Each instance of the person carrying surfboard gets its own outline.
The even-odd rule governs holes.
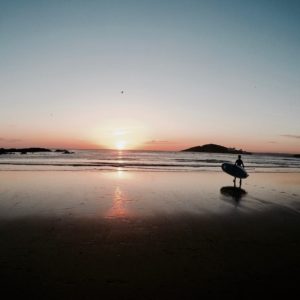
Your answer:
[[[238,159],[236,160],[235,165],[236,165],[244,169],[245,167],[243,162],[241,158],[241,155],[238,155]],[[242,180],[240,177],[240,181],[239,185],[241,186]],[[234,185],[236,181],[236,177],[234,177]]]
[[[235,165],[237,165],[244,168],[244,164],[241,158],[241,155],[238,155],[238,159],[236,160]]]

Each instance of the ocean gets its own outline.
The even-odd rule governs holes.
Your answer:
[[[20,153],[0,155],[0,170],[70,170],[122,170],[127,171],[131,170],[148,171],[194,171],[198,172],[211,171],[221,172],[221,164],[225,162],[234,162],[237,158],[237,154],[196,153],[194,152],[173,152],[151,151],[139,151],[93,150],[71,150],[73,154],[66,154],[55,152],[36,153],[21,155]],[[289,155],[251,154],[253,155],[241,155],[248,173],[258,172],[300,172],[300,159]]]

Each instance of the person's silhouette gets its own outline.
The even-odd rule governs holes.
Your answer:
[[[241,158],[241,155],[238,155],[238,159],[236,160],[235,165],[240,166],[238,167],[244,168],[244,164]],[[242,181],[241,177],[240,180],[239,185],[241,188]],[[236,176],[233,181],[234,183],[234,187],[236,183]]]

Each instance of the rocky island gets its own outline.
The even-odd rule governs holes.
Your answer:
[[[199,152],[218,153],[237,154],[252,154],[252,153],[245,151],[244,151],[241,149],[238,150],[234,148],[227,148],[227,147],[215,144],[204,144],[206,145],[192,147],[181,151],[194,152]]]
[[[0,148],[0,155],[3,154],[13,154],[18,153],[22,154],[33,153],[50,152],[53,150],[44,148],[38,148],[34,147],[32,148],[18,148],[20,149],[15,148],[11,148],[7,149],[3,148]],[[73,153],[67,150],[63,150],[59,149],[54,151],[57,152],[61,152],[65,154],[69,154]]]

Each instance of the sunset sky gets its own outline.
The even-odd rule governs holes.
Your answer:
[[[106,148],[166,150],[178,150],[207,143],[213,143],[260,152],[300,152],[300,1],[277,1],[253,0],[249,1],[153,0],[136,0],[28,1],[0,0],[0,147],[25,147]]]

